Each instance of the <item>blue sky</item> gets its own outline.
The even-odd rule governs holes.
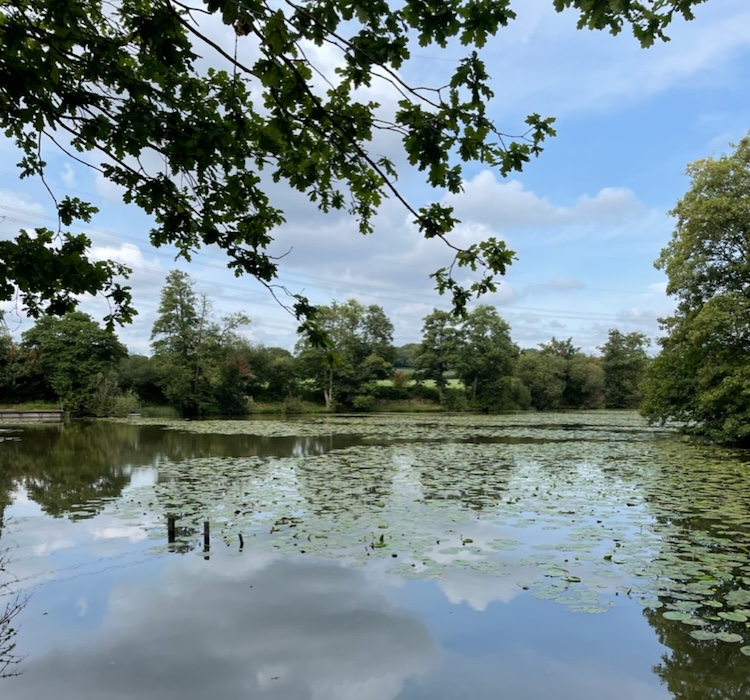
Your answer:
[[[395,140],[380,137],[372,148],[395,159],[401,170],[401,188],[415,206],[440,198],[453,203],[462,222],[453,235],[461,243],[489,235],[501,236],[519,256],[496,293],[485,298],[510,324],[515,342],[530,348],[553,337],[568,338],[590,353],[604,342],[610,327],[658,336],[657,318],[668,314],[673,304],[663,291],[666,279],[652,264],[672,233],[672,221],[667,213],[690,185],[683,171],[689,161],[723,153],[750,130],[750,4],[745,0],[710,0],[696,9],[693,23],[676,22],[670,29],[671,42],[644,51],[627,32],[617,36],[576,30],[574,13],[555,14],[550,0],[527,0],[517,8],[518,20],[505,29],[481,52],[493,80],[494,97],[489,112],[501,129],[517,134],[528,112],[557,117],[557,134],[540,158],[506,180],[479,166],[466,167],[464,192],[456,197],[429,190],[405,165]],[[320,304],[351,297],[382,305],[395,324],[395,344],[419,341],[422,318],[435,307],[447,308],[447,301],[434,292],[428,274],[450,261],[449,251],[438,241],[421,241],[403,208],[391,200],[382,207],[373,236],[362,238],[346,216],[318,214],[295,193],[273,185],[273,196],[286,211],[287,223],[277,233],[272,252],[291,251],[281,264],[280,283]],[[57,194],[71,193],[91,201],[102,210],[86,231],[93,241],[93,256],[117,258],[133,267],[132,285],[139,317],[118,335],[135,352],[147,352],[161,286],[170,268],[185,268],[213,301],[218,314],[244,310],[252,319],[246,335],[256,342],[293,348],[296,324],[253,279],[237,279],[225,269],[220,250],[202,250],[191,264],[175,261],[173,249],[153,249],[148,243],[149,218],[121,202],[117,188],[95,176],[94,172],[48,150],[49,178]],[[0,145],[0,237],[15,235],[20,227],[52,226],[53,205],[39,183],[18,180],[13,164],[19,159],[6,139]],[[408,80],[421,84],[442,84],[462,52],[459,46],[442,50],[415,48],[412,62],[401,71]],[[216,22],[206,27],[211,36],[233,44],[231,29]],[[323,50],[312,53],[325,71],[333,71],[337,58]],[[102,300],[85,300],[82,308],[101,318],[107,312]],[[18,334],[31,325],[21,316],[10,314],[9,325]],[[387,107],[394,96],[377,84],[371,94]]]

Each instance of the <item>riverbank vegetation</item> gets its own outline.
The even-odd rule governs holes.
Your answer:
[[[691,180],[690,188],[671,213],[677,221],[671,240],[655,263],[668,277],[667,292],[678,302],[675,312],[661,322],[666,335],[660,340],[661,350],[649,372],[643,411],[653,421],[677,420],[684,422],[687,432],[714,441],[750,446],[750,136],[742,139],[731,154],[698,160],[688,166],[687,173]]]
[[[641,400],[641,390],[648,361],[646,336],[612,329],[598,355],[584,354],[571,339],[552,339],[536,348],[519,348],[511,339],[511,328],[493,306],[479,305],[462,319],[437,309],[424,318],[421,342],[398,347],[393,345],[393,324],[379,305],[366,306],[353,299],[320,307],[317,318],[328,339],[326,345],[315,345],[302,334],[294,352],[251,342],[243,332],[252,320],[243,314],[218,317],[209,298],[198,291],[187,273],[175,270],[169,274],[161,293],[159,313],[152,330],[150,356],[131,354],[116,337],[83,312],[71,312],[60,318],[44,316],[16,342],[7,332],[0,340],[0,392],[9,403],[50,402],[77,416],[124,415],[144,407],[153,414],[168,412],[183,416],[236,415],[270,412],[301,413],[315,411],[427,410],[476,411],[635,408]]]

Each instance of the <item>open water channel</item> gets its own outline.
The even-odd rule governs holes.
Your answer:
[[[18,675],[0,680],[2,700],[240,700],[454,700],[746,700],[750,695],[750,463],[738,452],[688,445],[670,430],[650,428],[633,413],[596,412],[499,416],[369,416],[279,420],[175,422],[168,425],[103,422],[6,428],[0,431],[0,546],[7,570],[0,574],[0,613],[20,595],[23,608],[5,629],[6,644],[16,644],[7,670]]]

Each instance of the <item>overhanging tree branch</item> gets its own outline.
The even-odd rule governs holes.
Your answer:
[[[500,241],[490,239],[462,249],[447,238],[457,222],[450,208],[439,203],[442,193],[462,190],[462,163],[479,162],[507,176],[541,152],[544,140],[554,134],[553,119],[530,115],[525,133],[510,137],[488,120],[486,106],[491,97],[490,78],[478,53],[472,50],[457,65],[448,83],[436,87],[412,85],[399,72],[410,56],[415,36],[420,45],[444,47],[450,40],[479,48],[516,17],[509,1],[459,0],[440,14],[418,0],[391,5],[385,0],[286,0],[280,9],[262,0],[207,0],[190,4],[177,0],[12,0],[0,7],[0,126],[22,151],[21,176],[43,176],[46,166],[38,149],[39,134],[46,133],[64,152],[97,150],[106,160],[94,166],[124,189],[124,198],[155,218],[150,238],[153,245],[174,244],[185,258],[203,245],[216,245],[225,251],[229,268],[272,286],[278,267],[266,251],[285,217],[272,198],[269,179],[298,190],[323,211],[347,211],[357,219],[361,233],[370,233],[383,197],[393,197],[411,214],[422,235],[447,242],[455,256],[452,264],[433,274],[438,291],[452,293],[455,310],[463,311],[469,299],[491,290],[514,256]],[[618,32],[628,24],[642,46],[665,38],[664,30],[677,14],[691,20],[691,8],[703,0],[552,0],[557,11],[572,7],[580,14],[579,26]],[[20,236],[6,245],[0,267],[0,298],[8,299],[21,287],[30,314],[59,312],[62,289],[81,288],[83,278],[92,279],[87,245],[57,268],[63,276],[52,286],[42,284],[18,262],[36,250],[32,238]],[[435,202],[420,206],[399,189],[393,161],[370,152],[375,132],[398,133],[404,156],[436,191]],[[127,322],[134,314],[129,288],[120,282],[128,270],[109,261],[97,287],[114,302],[110,322]],[[310,59],[307,46],[335,46],[343,61],[334,79]],[[359,101],[361,86],[383,83],[399,100],[388,112],[380,104]],[[56,203],[63,222],[92,215],[92,206],[65,198]],[[251,34],[261,55],[250,64],[238,61],[236,43]],[[229,49],[202,24],[207,16],[220,16],[225,27]],[[230,67],[230,72],[198,63],[200,46]],[[458,267],[481,276],[464,288],[453,276]],[[151,152],[160,156],[162,169],[150,172],[144,157]],[[313,309],[301,296],[292,308],[297,316]],[[49,247],[52,261],[62,256],[62,248]],[[59,131],[69,134],[70,146],[60,142]],[[324,79],[324,91],[313,83],[316,75]]]

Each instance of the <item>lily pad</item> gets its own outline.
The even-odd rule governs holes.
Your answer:
[[[662,615],[665,619],[679,621],[684,621],[692,619],[692,615],[690,613],[678,611],[667,611],[662,613]]]
[[[690,632],[690,636],[698,640],[703,641],[708,641],[716,639],[716,633],[704,630],[695,630]]]
[[[721,618],[727,620],[739,622],[745,622],[749,619],[745,615],[735,611],[725,612],[723,611],[716,614]]]
[[[722,641],[727,642],[734,643],[743,641],[743,636],[735,633],[722,632],[716,633],[716,638]]]

